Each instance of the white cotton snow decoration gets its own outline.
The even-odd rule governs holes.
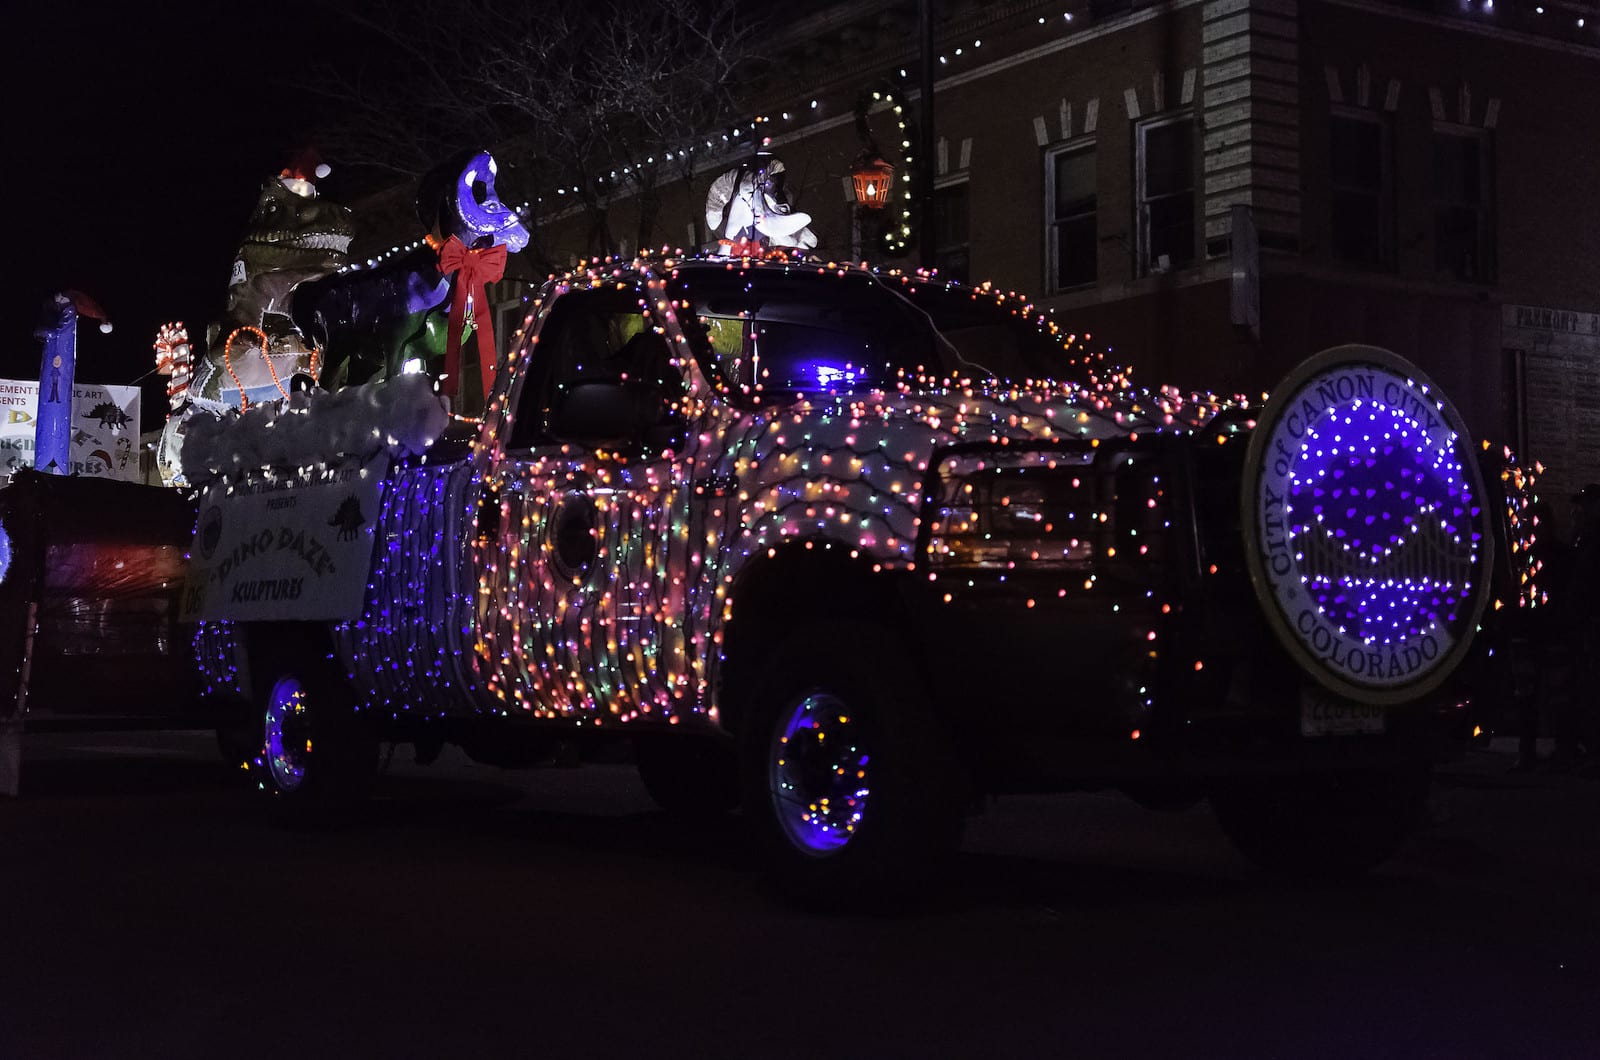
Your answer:
[[[396,457],[423,454],[444,431],[450,418],[427,375],[402,375],[388,381],[341,389],[335,392],[313,391],[292,394],[288,399],[254,405],[246,412],[197,408],[186,424],[181,458],[185,477],[192,484],[217,476],[231,477],[262,466],[291,467],[366,459],[383,450]]]

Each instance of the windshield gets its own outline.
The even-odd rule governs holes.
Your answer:
[[[909,305],[866,275],[819,277],[814,271],[728,268],[683,270],[677,278],[677,297],[693,312],[680,314],[680,320],[703,353],[708,353],[726,387],[745,395],[822,393],[835,390],[891,386],[900,376],[945,372],[944,357],[927,321]]]
[[[855,270],[818,272],[815,266],[741,268],[735,267],[681,269],[674,280],[674,297],[690,312],[678,314],[691,340],[730,390],[757,399],[893,386],[900,379],[931,375],[1014,380],[1063,376],[1070,363],[1061,343],[1015,315],[991,294],[900,281]]]

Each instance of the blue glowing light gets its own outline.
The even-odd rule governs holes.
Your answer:
[[[864,374],[859,367],[848,363],[820,361],[803,361],[796,364],[794,370],[795,378],[804,382],[814,378],[818,386],[827,389],[843,384],[852,384]]]
[[[306,761],[312,749],[305,722],[306,692],[298,680],[292,676],[282,678],[276,682],[268,698],[266,714],[264,758],[278,789],[286,792],[298,789],[304,782]]]
[[[840,699],[824,694],[812,694],[795,706],[775,735],[769,765],[769,785],[776,816],[790,840],[800,849],[818,856],[835,853],[849,843],[863,819],[870,791],[868,781],[869,755],[859,747],[852,716]]]
[[[1473,594],[1472,573],[1480,539],[1473,526],[1479,510],[1451,437],[1443,445],[1434,442],[1416,418],[1383,403],[1357,398],[1333,408],[1307,427],[1291,469],[1289,501],[1290,541],[1306,587],[1320,610],[1342,630],[1369,645],[1395,644],[1457,621]]]

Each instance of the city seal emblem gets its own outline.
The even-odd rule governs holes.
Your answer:
[[[1469,432],[1452,406],[1415,367],[1391,352],[1368,346],[1343,346],[1315,355],[1288,376],[1267,404],[1250,441],[1241,498],[1247,560],[1254,589],[1276,635],[1306,672],[1337,695],[1372,704],[1399,703],[1435,689],[1465,656],[1488,594],[1492,544],[1484,490]]]

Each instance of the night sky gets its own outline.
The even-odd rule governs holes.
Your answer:
[[[263,181],[286,165],[298,146],[313,142],[320,102],[297,84],[304,72],[332,58],[351,31],[321,5],[200,4],[188,0],[167,6],[41,4],[32,9],[26,26],[8,24],[10,131],[9,197],[21,230],[10,242],[0,374],[7,378],[38,378],[39,346],[32,334],[45,298],[56,289],[78,288],[101,303],[116,326],[111,335],[80,328],[78,381],[128,384],[154,367],[151,341],[160,322],[182,318],[197,339],[221,309],[233,254]],[[144,381],[143,418],[146,429],[159,423],[165,407],[164,380],[152,376]]]

